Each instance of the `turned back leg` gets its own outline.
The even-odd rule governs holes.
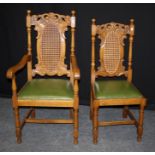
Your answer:
[[[74,109],[74,144],[78,144],[78,125],[79,127],[78,120],[78,109]]]
[[[123,118],[127,118],[128,114],[128,106],[124,106],[123,111],[123,115],[122,113]]]
[[[94,107],[93,110],[93,143],[96,144],[97,144],[98,140],[98,117],[99,107]]]

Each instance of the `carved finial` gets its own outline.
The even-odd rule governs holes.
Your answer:
[[[29,29],[31,25],[31,10],[27,10],[27,11],[26,24]]]
[[[130,23],[133,24],[134,24],[134,19],[130,19]]]
[[[95,36],[96,34],[96,19],[94,17],[92,20],[92,27],[91,28],[92,36]]]
[[[71,12],[72,16],[75,16],[75,12],[76,14],[75,10],[72,10]]]
[[[30,15],[31,14],[31,10],[27,10],[27,15]]]
[[[135,30],[134,23],[134,19],[130,19],[130,33],[132,37],[134,34],[134,28]]]
[[[75,28],[76,24],[76,23],[75,10],[72,10],[71,13],[72,14],[71,19],[71,27],[74,28]]]
[[[92,20],[92,24],[95,25],[96,21],[96,19],[94,17]]]

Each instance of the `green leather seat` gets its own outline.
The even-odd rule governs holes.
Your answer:
[[[33,80],[27,83],[21,90],[18,94],[18,99],[21,100],[56,100],[73,100],[74,94],[73,95],[73,90],[69,80],[61,79],[33,79]]]
[[[125,80],[97,80],[95,83],[95,95],[97,99],[119,99],[124,98],[122,99],[129,98],[141,98],[142,96],[142,95],[134,85]]]

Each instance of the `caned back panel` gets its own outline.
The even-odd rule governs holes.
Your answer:
[[[104,66],[106,71],[107,72],[111,74],[115,73],[117,70],[119,66],[120,58],[120,48],[119,37],[117,33],[117,32],[112,31],[108,33],[105,38],[104,48],[103,57]]]
[[[38,74],[42,76],[45,75],[51,75],[49,76],[56,75],[60,76],[62,75],[69,74],[69,70],[68,72],[67,67],[64,63],[65,57],[65,48],[66,44],[65,39],[65,30],[66,32],[68,26],[70,26],[70,16],[66,16],[53,13],[46,13],[44,14],[31,16],[31,25],[35,25],[35,29],[38,33],[37,40],[37,56],[38,62],[35,66],[35,69],[33,69],[33,75]]]
[[[97,33],[100,39],[101,39],[100,52],[100,65],[98,73],[103,75],[104,76],[117,76],[121,75],[125,73],[125,67],[123,66],[124,54],[124,42],[123,42],[126,37],[127,34],[129,34],[129,27],[130,26],[117,23],[112,23],[109,23],[97,26]]]
[[[61,43],[60,38],[60,33],[57,27],[54,23],[50,23],[45,26],[45,27],[42,34],[41,45],[41,50],[40,63],[41,63],[43,68],[50,72],[55,71],[57,70],[59,62],[60,62]]]

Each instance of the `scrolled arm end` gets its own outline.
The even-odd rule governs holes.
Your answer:
[[[29,55],[27,54],[23,56],[19,63],[14,66],[13,66],[7,70],[6,77],[10,79],[12,79],[14,76],[16,72],[23,68],[24,68],[24,66],[28,63],[26,62],[31,61],[31,55]]]
[[[14,75],[11,67],[10,69],[8,69],[6,73],[6,77],[9,79],[12,79]]]

